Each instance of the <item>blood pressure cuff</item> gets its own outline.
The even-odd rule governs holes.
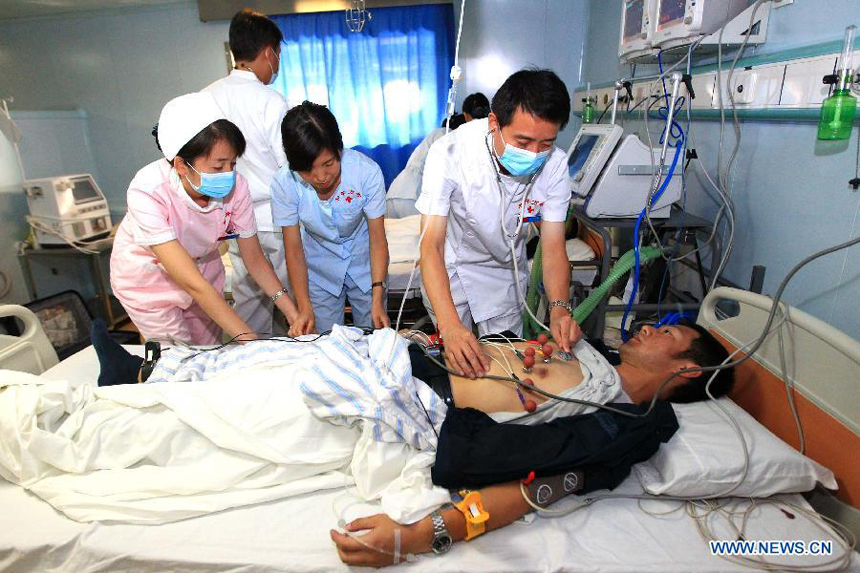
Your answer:
[[[658,450],[660,443],[668,441],[678,428],[677,419],[670,403],[659,401],[647,416],[632,417],[605,410],[581,415],[558,418],[550,422],[531,426],[496,422],[487,415],[474,409],[449,408],[440,432],[435,464],[432,470],[432,483],[450,489],[467,488],[474,489],[494,484],[524,479],[534,470],[536,477],[551,476],[574,470],[580,473],[584,481],[577,493],[582,494],[601,489],[613,489],[629,475],[632,465],[648,459]],[[648,405],[611,404],[615,408],[631,413],[642,414]]]

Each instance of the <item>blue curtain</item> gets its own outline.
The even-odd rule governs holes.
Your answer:
[[[372,18],[360,33],[350,32],[346,25],[344,11],[273,16],[284,36],[281,52],[281,69],[273,87],[285,96],[291,107],[305,100],[327,105],[337,118],[346,147],[357,149],[374,159],[382,169],[387,187],[404,166],[413,149],[443,118],[453,57],[453,8],[450,4],[371,9]]]

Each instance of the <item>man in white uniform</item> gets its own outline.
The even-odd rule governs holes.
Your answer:
[[[568,352],[582,334],[570,315],[569,290],[569,266],[565,249],[565,223],[570,195],[565,153],[554,145],[558,132],[568,123],[571,101],[565,85],[551,70],[522,70],[509,77],[493,97],[489,118],[470,122],[436,142],[427,156],[421,194],[416,205],[427,231],[421,246],[422,291],[425,303],[444,340],[446,362],[452,368],[471,378],[484,374],[489,368],[489,359],[471,331],[475,322],[480,335],[508,330],[521,335],[523,303],[528,278],[523,225],[539,222],[543,253],[543,280],[550,303],[550,332],[560,347]],[[518,276],[514,276],[512,250],[516,257]],[[522,294],[517,292],[517,279]]]
[[[276,172],[287,162],[282,143],[280,126],[288,108],[285,98],[266,85],[271,84],[279,69],[280,43],[283,37],[276,24],[264,15],[246,9],[239,12],[232,19],[229,31],[229,44],[237,67],[227,76],[203,89],[212,94],[225,116],[241,130],[247,142],[246,153],[238,160],[237,170],[247,179],[253,201],[259,240],[264,253],[284,286],[289,285],[281,230],[272,223],[270,184]],[[285,329],[273,317],[273,304],[252,279],[240,257],[235,242],[231,240],[229,250],[233,269],[232,280],[232,295],[235,302],[234,310],[255,332],[283,334]]]

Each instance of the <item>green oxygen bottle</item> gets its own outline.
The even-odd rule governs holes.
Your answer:
[[[582,115],[582,124],[590,124],[594,122],[594,112],[593,101],[591,95],[591,83],[587,82],[586,98],[582,100],[584,104]]]
[[[582,100],[584,103],[582,114],[582,124],[590,124],[594,122],[594,108],[590,96]]]
[[[854,75],[852,63],[854,36],[857,27],[852,25],[846,28],[843,47],[837,67],[836,88],[833,94],[822,102],[821,113],[817,138],[821,140],[845,140],[850,137],[856,112],[857,102],[855,97],[850,93]]]

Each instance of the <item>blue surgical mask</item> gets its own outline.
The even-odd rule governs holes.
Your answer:
[[[505,150],[503,154],[498,157],[500,163],[510,174],[517,177],[522,176],[531,175],[538,171],[545,162],[551,150],[538,153],[519,148],[505,142],[500,129],[499,131],[500,136],[505,146]]]
[[[216,173],[201,173],[194,168],[190,163],[185,163],[200,176],[200,186],[195,186],[186,176],[186,179],[193,189],[199,193],[216,199],[226,197],[234,187],[236,179],[235,171]]]

